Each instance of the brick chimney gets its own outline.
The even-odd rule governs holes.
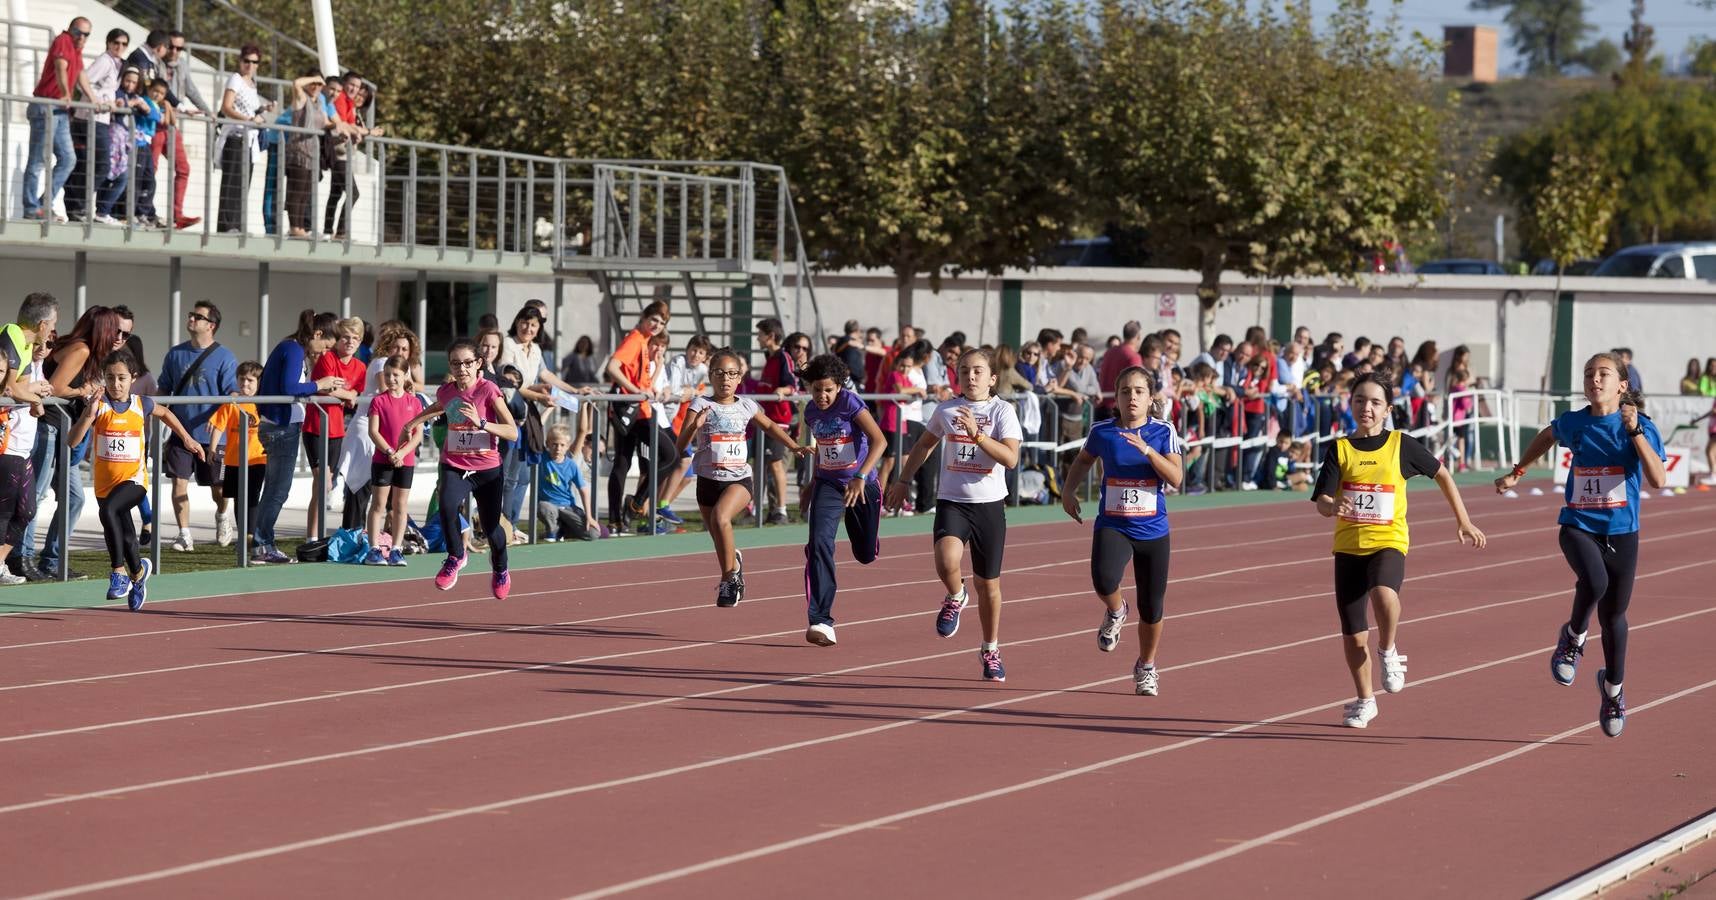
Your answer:
[[[1498,41],[1496,29],[1486,26],[1445,26],[1444,77],[1466,79],[1478,82],[1493,83],[1497,77],[1497,53]]]

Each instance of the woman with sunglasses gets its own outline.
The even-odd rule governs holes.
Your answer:
[[[238,233],[244,229],[243,206],[255,156],[260,152],[259,131],[253,126],[265,123],[263,112],[269,104],[263,101],[256,88],[256,74],[261,61],[261,49],[253,44],[246,44],[240,50],[238,71],[230,76],[224,88],[219,114],[224,121],[217,141],[216,154],[222,174],[217,222],[220,233]]]

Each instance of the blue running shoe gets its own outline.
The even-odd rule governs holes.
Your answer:
[[[132,579],[128,597],[128,608],[132,611],[140,610],[144,605],[146,598],[146,583],[152,573],[152,560],[145,558],[140,561],[140,573]]]
[[[406,565],[406,562],[401,551],[396,547],[391,550],[385,563],[390,566],[401,567]]]
[[[982,668],[982,678],[987,681],[1005,682],[1005,672],[998,648],[993,650],[980,650],[980,657]]]
[[[131,580],[128,575],[118,572],[112,572],[110,576],[110,586],[106,595],[106,599],[116,601],[128,598],[131,588]]]
[[[658,508],[657,513],[659,517],[677,525],[681,526],[685,524],[684,520],[672,511],[668,505],[663,505]]]
[[[936,631],[940,637],[947,638],[954,636],[959,626],[960,613],[967,603],[968,593],[962,588],[957,596],[951,595],[944,597],[936,621]]]
[[[375,566],[384,566],[389,564],[380,550],[372,547],[367,553],[364,560],[364,565]]]
[[[1569,687],[1574,683],[1578,658],[1583,652],[1583,644],[1568,633],[1567,625],[1563,625],[1558,632],[1558,639],[1550,660],[1552,678],[1559,684]]]
[[[1599,722],[1604,733],[1611,738],[1617,737],[1623,732],[1626,708],[1623,690],[1619,690],[1611,697],[1606,689],[1606,669],[1600,669],[1597,674],[1597,681],[1600,697]]]

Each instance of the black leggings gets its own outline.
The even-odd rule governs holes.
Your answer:
[[[1585,633],[1594,608],[1599,616],[1607,679],[1611,684],[1623,683],[1628,629],[1626,615],[1637,567],[1638,533],[1599,535],[1564,524],[1560,530],[1560,546],[1577,579],[1569,625],[1573,634]]]
[[[98,499],[99,518],[112,567],[118,569],[122,564],[130,574],[141,571],[140,548],[131,512],[146,499],[146,491],[143,485],[127,481],[116,486],[104,497]]]
[[[625,429],[616,429],[613,460],[607,484],[608,498],[607,518],[611,523],[624,521],[628,513],[622,508],[626,480],[630,473],[633,454],[640,456],[640,464],[653,467],[658,493],[679,459],[671,434],[655,426],[652,418],[638,418]],[[647,504],[649,499],[647,491],[640,490],[639,505]]]
[[[475,497],[477,512],[473,525],[487,538],[492,568],[496,573],[508,569],[508,541],[502,526],[504,479],[503,466],[480,470],[465,470],[443,465],[440,470],[439,514],[448,555],[463,558],[467,553],[459,523],[460,513],[467,497]]]
[[[1145,623],[1154,624],[1162,621],[1167,587],[1170,543],[1168,535],[1148,540],[1136,540],[1113,528],[1096,527],[1093,531],[1091,558],[1091,574],[1094,591],[1103,597],[1120,590],[1127,562],[1132,563],[1137,590],[1139,611]]]

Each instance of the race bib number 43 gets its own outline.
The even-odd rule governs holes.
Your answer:
[[[1158,482],[1150,479],[1127,479],[1110,477],[1105,480],[1103,496],[1104,500],[1104,515],[1129,518],[1147,518],[1157,515]]]
[[[1625,469],[1617,466],[1601,467],[1585,467],[1575,466],[1572,470],[1572,491],[1569,506],[1576,509],[1610,509],[1626,507],[1628,501]]]
[[[1395,516],[1396,486],[1388,484],[1342,482],[1343,499],[1348,501],[1347,510],[1340,518],[1358,524],[1392,524]]]

